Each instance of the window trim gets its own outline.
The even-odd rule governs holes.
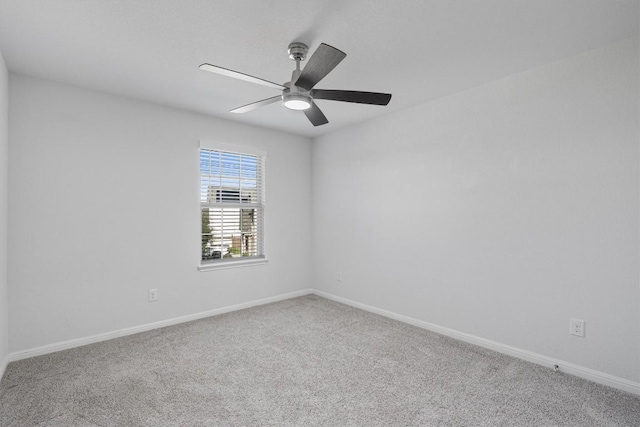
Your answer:
[[[257,265],[267,264],[270,261],[265,257],[255,257],[250,259],[223,260],[214,262],[204,263],[200,262],[198,266],[198,271],[204,272],[208,271],[224,269],[246,267]]]
[[[265,200],[266,174],[266,165],[267,155],[266,151],[260,150],[250,147],[241,146],[215,142],[210,140],[200,140],[198,151],[198,158],[200,154],[200,149],[228,152],[259,157],[263,164],[261,189],[262,197],[262,211],[263,219],[261,241],[262,241],[263,255],[240,259],[217,260],[214,262],[203,262],[200,252],[197,269],[202,272],[233,268],[239,268],[251,266],[267,264],[268,260],[266,256],[267,249],[266,248],[265,212],[266,210],[264,200]],[[200,200],[200,190],[198,190],[198,209],[201,211],[198,217],[201,221],[202,204]],[[198,180],[200,180],[200,169],[198,166]],[[200,223],[198,229],[202,228]]]

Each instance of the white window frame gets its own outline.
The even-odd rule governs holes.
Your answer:
[[[266,173],[265,169],[267,152],[242,146],[219,143],[213,141],[201,140],[198,152],[198,159],[200,158],[200,150],[203,149],[258,157],[262,167],[261,198],[262,221],[259,227],[259,245],[262,249],[262,254],[260,255],[248,258],[234,258],[228,259],[224,258],[213,261],[203,261],[201,246],[199,250],[199,260],[198,271],[208,271],[265,264],[269,261],[266,256],[265,233],[264,219],[265,215],[265,189]],[[201,202],[200,188],[198,197],[200,214],[198,217],[202,222],[202,209],[206,206]],[[202,236],[201,229],[202,224],[198,224],[200,237],[200,241]],[[200,163],[198,160],[198,176],[200,181]],[[226,207],[223,201],[219,206]]]

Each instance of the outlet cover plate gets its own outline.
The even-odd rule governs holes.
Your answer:
[[[570,334],[576,336],[580,337],[584,337],[585,335],[585,321],[580,319],[570,318]]]

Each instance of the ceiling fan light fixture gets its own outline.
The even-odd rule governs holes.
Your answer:
[[[309,109],[311,106],[311,101],[310,97],[300,94],[294,94],[291,93],[283,95],[283,103],[286,108],[293,110],[299,111]]]

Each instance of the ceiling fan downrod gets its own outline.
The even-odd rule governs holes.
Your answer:
[[[283,90],[283,105],[289,109],[299,111],[309,109],[311,106],[312,100],[309,92],[295,85],[301,73],[300,66],[300,62],[305,60],[308,51],[308,47],[306,44],[299,42],[293,42],[288,46],[288,51],[290,59],[294,60],[296,64],[296,68],[292,73],[291,81],[284,84],[288,88]]]

